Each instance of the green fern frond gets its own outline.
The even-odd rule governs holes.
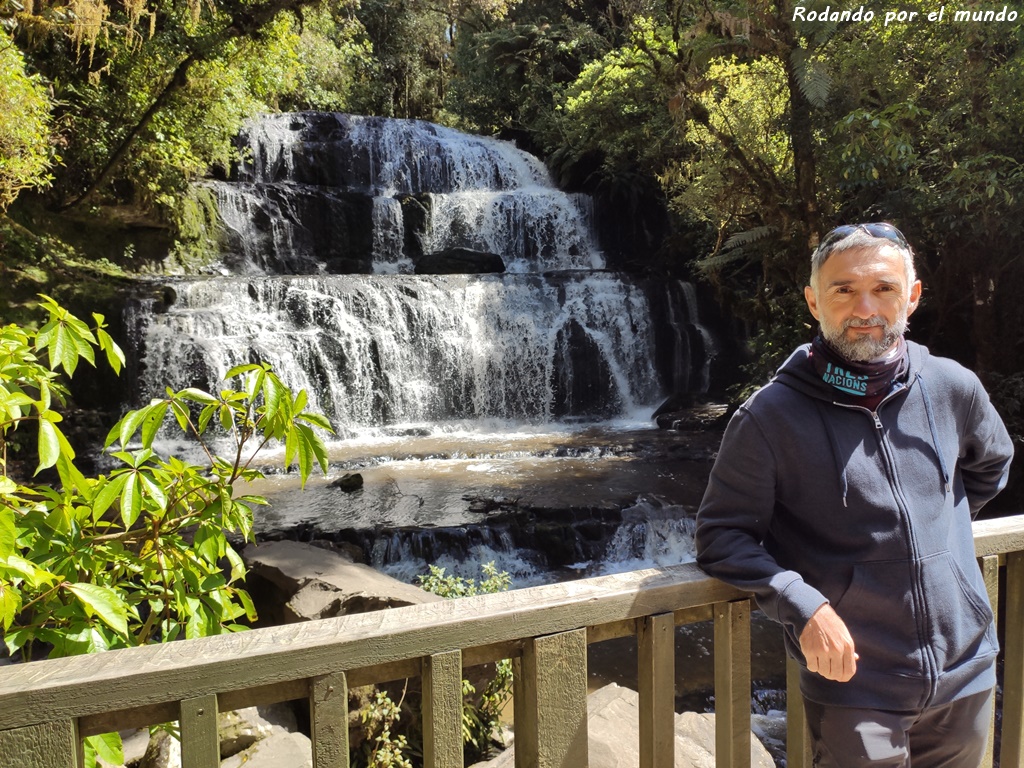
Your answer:
[[[807,50],[798,48],[793,50],[791,54],[791,60],[799,89],[804,98],[815,108],[825,108],[832,89],[832,80],[825,62],[817,58],[813,58]]]
[[[726,241],[722,247],[722,252],[731,251],[744,248],[748,246],[765,240],[776,235],[778,230],[775,226],[768,225],[750,229],[731,235]]]
[[[827,21],[829,22],[817,23],[814,26],[814,31],[810,38],[812,48],[820,48],[830,41],[839,29],[839,22]]]

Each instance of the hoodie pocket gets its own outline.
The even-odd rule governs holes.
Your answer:
[[[974,580],[970,578],[948,552],[941,552],[921,562],[923,581],[928,610],[927,617],[929,634],[939,670],[951,670],[964,662],[996,651],[992,611],[986,594],[981,591],[982,580],[979,572]]]
[[[908,676],[919,676],[926,670],[923,649],[928,646],[930,661],[940,670],[951,669],[968,660],[994,651],[991,633],[992,614],[986,597],[980,594],[947,551],[926,557],[915,565],[904,560],[861,563],[855,567],[851,586],[834,608],[847,624],[859,655],[858,665],[878,672]]]
[[[862,562],[855,565],[850,587],[834,607],[849,629],[859,656],[858,667],[869,669],[882,673],[909,676],[919,676],[923,670],[921,633],[914,610],[912,567],[906,560]]]

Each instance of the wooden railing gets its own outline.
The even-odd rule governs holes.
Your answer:
[[[177,720],[180,724],[183,768],[215,768],[219,763],[216,713],[259,704],[302,699],[309,702],[315,768],[348,767],[348,688],[418,676],[422,678],[424,759],[429,768],[462,767],[461,710],[463,668],[506,658],[513,659],[516,768],[585,768],[587,764],[587,645],[610,638],[637,635],[641,768],[672,768],[674,743],[675,625],[705,620],[714,621],[714,645],[717,765],[750,765],[750,601],[748,595],[704,576],[694,565],[682,565],[240,633],[0,668],[0,765],[4,768],[79,768],[83,736]],[[1004,670],[1000,768],[1024,768],[1024,515],[975,523],[976,551],[995,605],[1002,603],[1005,614]],[[808,766],[801,700],[790,673],[787,764],[792,768]]]

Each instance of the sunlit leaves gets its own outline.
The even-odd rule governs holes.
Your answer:
[[[60,449],[60,443],[56,426],[49,419],[40,419],[38,425],[38,443],[39,463],[37,471],[53,466],[59,457]]]
[[[75,467],[74,452],[59,427],[65,390],[60,377],[103,349],[109,365],[120,368],[124,356],[102,331],[103,317],[96,314],[91,328],[46,297],[42,298],[49,321],[37,333],[13,325],[0,329],[0,438],[6,439],[25,419],[37,422],[39,470],[56,467],[61,485],[22,486],[0,471],[0,624],[9,653],[44,642],[57,656],[234,631],[257,618],[250,598],[239,585],[247,569],[228,539],[229,533],[251,541],[254,508],[267,502],[262,497],[234,493],[233,482],[262,476],[246,464],[268,443],[292,444],[303,483],[316,463],[326,469],[327,453],[319,433],[331,427],[321,416],[306,412],[306,393],[293,393],[266,364],[243,366],[228,372],[223,388],[214,394],[193,388],[172,392],[126,414],[108,433],[106,444],[115,467],[97,478],[87,478]],[[176,430],[188,435],[206,449],[210,464],[203,466],[160,454],[160,436]],[[235,444],[225,459],[213,448],[226,437]]]
[[[98,346],[105,354],[108,364],[115,373],[119,373],[125,362],[125,358],[122,351],[105,330],[104,316],[97,313],[93,313],[93,318],[96,324],[96,334]]]
[[[50,104],[45,81],[37,75],[29,75],[21,52],[12,43],[6,29],[0,29],[0,105],[0,165],[0,211],[5,210],[17,197],[21,190],[48,186],[52,178],[47,171],[54,159],[50,137]]]
[[[73,374],[81,358],[92,364],[96,364],[93,349],[97,344],[96,337],[85,323],[58,305],[49,296],[41,296],[41,304],[50,314],[50,319],[37,334],[35,342],[36,351],[47,350],[50,367],[53,371],[62,366],[69,375]]]
[[[68,584],[67,588],[85,607],[87,615],[96,615],[109,627],[122,636],[127,635],[128,631],[127,620],[127,606],[123,599],[112,588],[89,583]]]
[[[13,510],[4,508],[0,508],[0,558],[5,559],[14,553],[15,548],[16,536],[14,514]],[[6,495],[12,493],[15,489],[13,483],[5,478],[0,478],[0,493]]]
[[[85,738],[86,746],[91,748],[95,751],[97,756],[110,765],[120,765],[124,763],[123,745],[120,736],[114,733],[109,733]]]

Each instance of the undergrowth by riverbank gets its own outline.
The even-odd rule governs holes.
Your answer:
[[[119,296],[131,285],[132,276],[122,268],[106,260],[97,261],[84,257],[71,245],[54,235],[33,232],[8,216],[0,214],[0,321],[32,326],[38,319],[37,303],[39,293],[51,296],[75,313],[87,316],[94,311],[109,313],[109,308],[120,304]]]

